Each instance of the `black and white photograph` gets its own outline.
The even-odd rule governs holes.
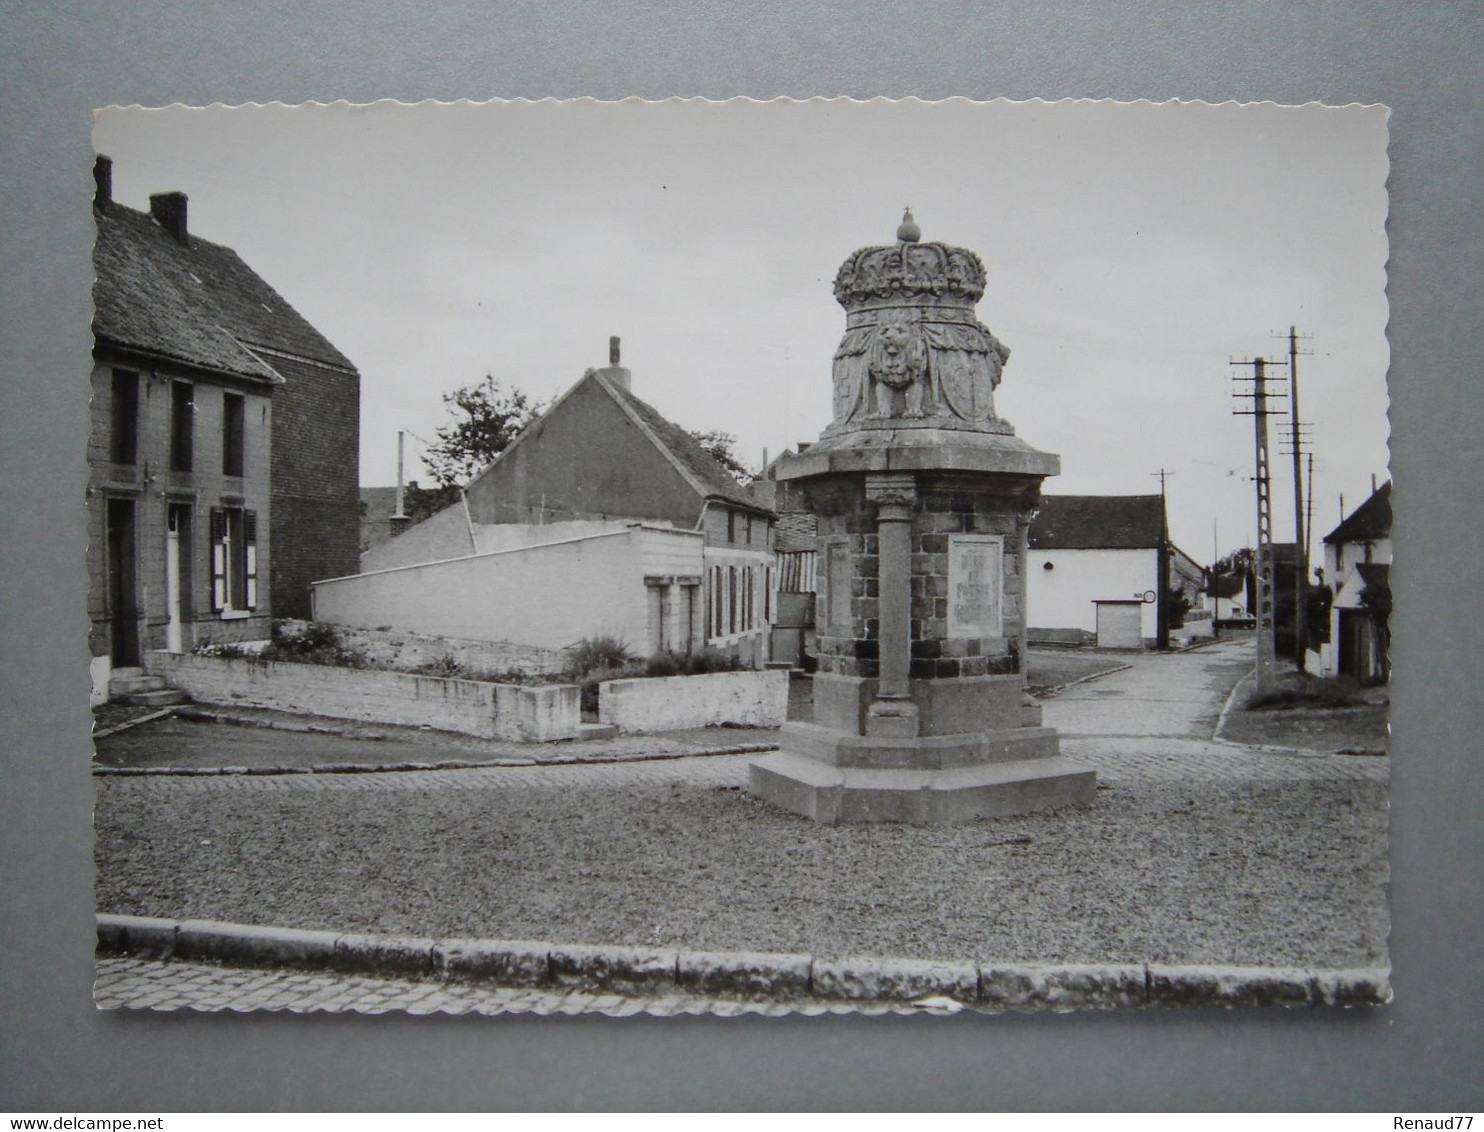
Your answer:
[[[94,112],[92,356],[86,511],[97,955],[94,1002],[105,1010],[628,1015],[956,1014],[1257,1007],[1322,1013],[1391,1002],[1388,834],[1392,521],[1388,415],[1388,108],[1173,101],[546,100],[106,107]]]

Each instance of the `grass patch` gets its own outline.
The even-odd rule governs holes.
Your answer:
[[[1310,674],[1291,672],[1281,674],[1278,686],[1260,694],[1251,694],[1226,719],[1220,738],[1244,744],[1360,754],[1384,754],[1388,748],[1388,698],[1384,687],[1362,687],[1351,679],[1321,678]]]
[[[1369,702],[1356,681],[1344,677],[1324,678],[1305,673],[1291,672],[1283,674],[1278,687],[1249,695],[1243,705],[1244,710],[1252,711],[1269,710],[1283,710],[1304,707],[1323,707],[1338,708],[1363,706]]]

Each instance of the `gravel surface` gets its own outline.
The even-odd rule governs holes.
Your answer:
[[[824,827],[770,808],[737,789],[642,785],[617,789],[469,789],[395,793],[214,791],[163,801],[103,778],[96,811],[98,905],[101,911],[326,929],[720,949],[1036,961],[1351,966],[1386,962],[1385,786],[1369,782],[1112,784],[1087,809],[938,829],[897,826]]]

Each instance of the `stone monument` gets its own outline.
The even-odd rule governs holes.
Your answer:
[[[1059,808],[1093,801],[1097,776],[1061,757],[1056,731],[1041,726],[1040,709],[1027,695],[1025,678],[1027,533],[1044,478],[1059,473],[1059,457],[1031,448],[995,413],[993,396],[1010,353],[975,316],[987,279],[979,256],[965,249],[923,240],[908,210],[893,245],[865,248],[848,257],[835,280],[834,294],[846,312],[846,330],[834,357],[834,418],[816,443],[778,468],[779,490],[797,492],[817,518],[817,646],[813,723],[786,723],[778,752],[751,765],[750,789],[758,797],[820,821],[892,821],[939,824]]]

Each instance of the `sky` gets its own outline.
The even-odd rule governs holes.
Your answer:
[[[114,199],[145,210],[151,192],[187,192],[191,232],[233,248],[361,371],[361,483],[394,484],[398,430],[408,431],[408,479],[431,480],[416,454],[450,418],[442,395],[490,375],[545,402],[608,360],[608,336],[619,335],[635,393],[684,427],[731,431],[746,463],[816,437],[831,420],[831,359],[845,326],[831,287],[840,263],[858,247],[890,243],[908,205],[928,240],[968,247],[984,260],[989,281],[977,315],[1011,350],[995,406],[1028,444],[1061,455],[1062,474],[1045,485],[1054,494],[1151,494],[1165,481],[1172,538],[1201,563],[1255,540],[1253,419],[1235,415],[1233,359],[1288,359],[1287,330],[1298,328],[1300,411],[1314,450],[1313,546],[1387,474],[1386,113],[1383,108],[1174,103],[905,101],[541,102],[104,109],[95,114],[94,150],[114,158]],[[1293,491],[1284,415],[1271,421],[1275,538],[1293,539]]]

